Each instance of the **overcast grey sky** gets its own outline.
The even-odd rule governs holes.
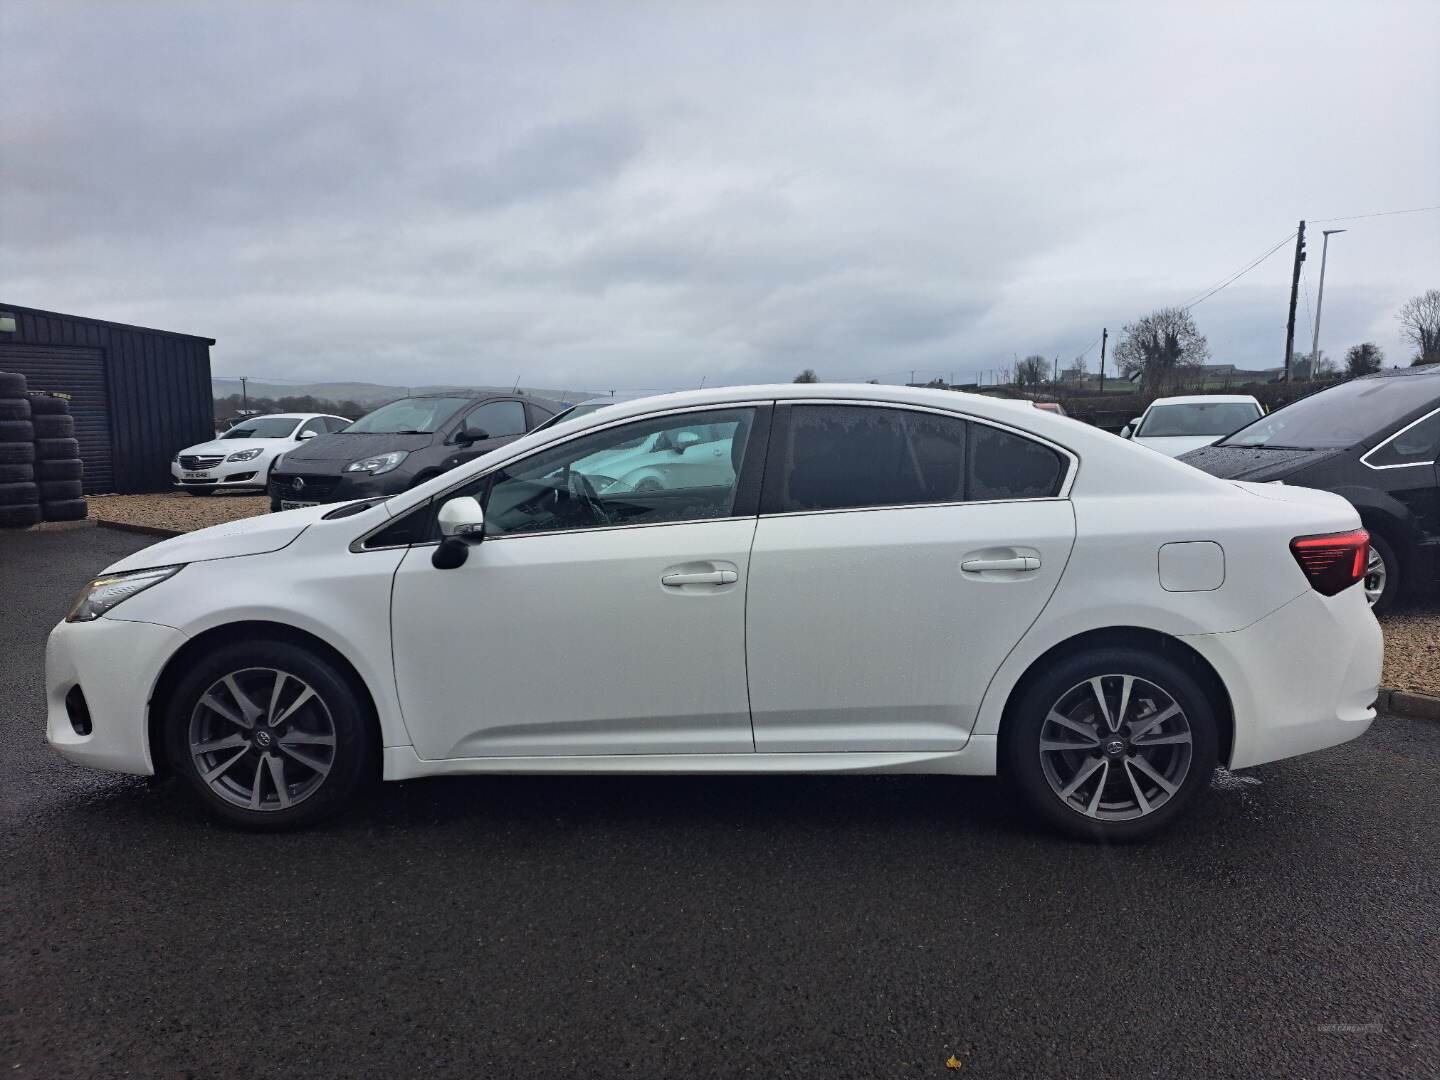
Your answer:
[[[1311,219],[1440,204],[1440,3],[1168,4],[619,4],[35,3],[7,0],[0,7],[0,299],[21,304],[215,336],[214,374],[399,383],[461,382],[661,389],[789,378],[806,366],[829,378],[973,377],[1030,351],[1069,360],[1099,336],[1157,306],[1189,301]],[[1440,284],[1440,212],[1360,219],[1332,242],[1321,346],[1334,355],[1367,338],[1405,362],[1393,313],[1407,297]],[[1290,248],[1193,310],[1217,361],[1266,367],[1282,360]],[[1305,279],[1312,301],[1320,264],[1318,224]],[[1309,344],[1307,305],[1301,301],[1297,340]]]

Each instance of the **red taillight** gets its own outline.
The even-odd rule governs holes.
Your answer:
[[[1325,596],[1332,596],[1362,580],[1365,574],[1370,536],[1364,528],[1349,532],[1299,537],[1292,540],[1290,546],[1293,555],[1314,588]]]

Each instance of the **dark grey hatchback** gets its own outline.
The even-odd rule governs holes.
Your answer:
[[[564,408],[562,404],[523,395],[454,391],[399,399],[378,408],[338,432],[316,437],[285,454],[272,469],[268,489],[273,510],[391,495],[403,491],[525,434]]]

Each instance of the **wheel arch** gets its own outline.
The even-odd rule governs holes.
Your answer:
[[[1144,627],[1120,626],[1090,630],[1071,637],[1054,645],[1032,661],[1009,691],[1002,711],[998,739],[1003,740],[1020,701],[1033,683],[1050,667],[1059,661],[1081,652],[1110,647],[1131,647],[1154,652],[1180,664],[1195,678],[1214,710],[1217,722],[1218,759],[1224,765],[1230,761],[1234,743],[1234,709],[1229,693],[1216,670],[1202,655],[1177,637]]]
[[[167,660],[156,682],[147,710],[147,742],[155,776],[162,777],[169,772],[169,764],[164,745],[164,717],[176,685],[191,661],[216,647],[247,640],[266,643],[285,642],[311,650],[335,665],[351,683],[366,710],[366,721],[378,752],[384,743],[375,697],[353,664],[335,647],[313,633],[282,623],[260,620],[249,620],[212,627],[190,639]]]

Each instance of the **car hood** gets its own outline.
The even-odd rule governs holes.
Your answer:
[[[145,548],[107,567],[106,573],[267,553],[286,547],[311,525],[337,507],[332,504],[261,515],[225,523],[165,540]]]
[[[285,439],[217,439],[181,449],[180,454],[201,456],[214,455],[228,456],[234,453],[253,448],[259,448],[265,450],[278,450],[289,441]]]
[[[416,435],[367,433],[333,433],[317,436],[303,442],[285,453],[284,468],[302,466],[306,469],[331,467],[336,469],[359,459],[392,451],[413,451],[430,446],[437,436],[433,434],[420,434]]]
[[[1133,442],[1172,457],[1177,457],[1190,451],[1210,445],[1223,436],[1181,436],[1177,437],[1133,437]]]
[[[1227,446],[1213,445],[1181,455],[1179,459],[1218,478],[1262,482],[1282,478],[1346,452],[1343,448],[1317,450]]]

